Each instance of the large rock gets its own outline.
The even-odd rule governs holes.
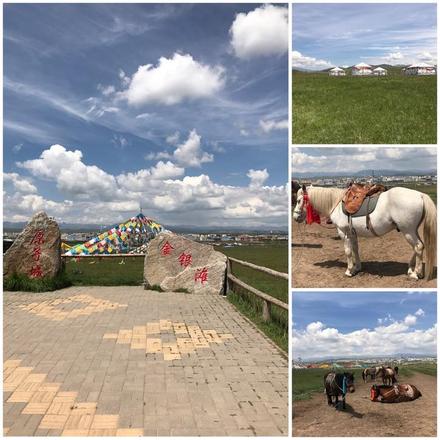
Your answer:
[[[158,285],[165,291],[174,291],[185,288],[188,292],[195,293],[220,294],[224,292],[227,259],[225,255],[214,250],[212,246],[198,243],[178,235],[167,233],[162,233],[149,242],[144,264],[144,279],[146,287]]]
[[[3,277],[9,277],[15,273],[27,275],[30,278],[53,277],[59,273],[62,267],[61,256],[61,235],[58,225],[55,220],[49,218],[45,212],[40,212],[35,214],[25,228],[15,240],[13,244],[7,251],[4,256],[4,260]]]

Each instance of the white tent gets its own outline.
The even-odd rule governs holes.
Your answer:
[[[329,71],[329,76],[345,76],[346,74],[344,70],[338,67],[335,67]]]
[[[383,76],[387,75],[387,70],[381,67],[378,67],[373,70],[373,75],[378,76]]]
[[[352,75],[357,76],[367,75],[371,75],[372,73],[372,66],[369,65],[365,63],[362,62],[352,67]]]
[[[420,62],[422,63],[416,63],[411,65],[406,68],[405,67],[404,73],[407,75],[435,75],[436,73],[436,67],[428,64],[426,63]]]

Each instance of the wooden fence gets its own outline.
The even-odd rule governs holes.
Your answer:
[[[276,306],[284,310],[288,311],[288,305],[280,300],[269,295],[245,283],[235,276],[233,275],[232,268],[232,263],[236,263],[270,275],[277,278],[288,280],[288,274],[280,272],[264,267],[230,257],[228,257],[227,266],[227,290],[234,292],[234,286],[238,286],[261,300],[263,304],[262,313],[262,317],[265,322],[269,321],[271,317],[271,309],[272,305]]]
[[[271,309],[273,305],[287,311],[288,311],[288,305],[280,300],[269,295],[247,284],[235,276],[232,271],[232,262],[272,276],[278,278],[288,280],[288,274],[280,272],[261,266],[256,265],[252,263],[234,258],[228,256],[227,263],[227,291],[238,292],[233,288],[237,286],[244,290],[248,293],[258,298],[262,301],[262,316],[264,321],[269,321],[271,317]],[[101,255],[83,255],[79,256],[69,255],[62,255],[62,258],[77,259],[83,259],[94,258],[98,259],[119,258],[145,258],[145,254],[103,254]]]

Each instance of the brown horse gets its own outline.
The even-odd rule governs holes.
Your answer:
[[[396,383],[397,381],[396,377],[396,373],[394,369],[388,366],[387,367],[381,366],[379,370],[378,376],[381,375],[382,379],[384,385],[392,385]]]
[[[362,375],[362,377],[365,383],[367,382],[368,378],[369,375],[373,381],[374,380],[375,380],[377,374],[379,373],[380,367],[371,367],[363,370]]]
[[[413,385],[409,384],[396,384],[391,386],[383,385],[373,385],[370,390],[370,397],[372,401],[384,403],[396,403],[414,400],[422,396],[421,392]]]

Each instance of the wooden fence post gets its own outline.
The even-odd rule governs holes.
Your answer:
[[[271,313],[271,303],[265,300],[263,302],[263,321],[267,322],[270,321]]]
[[[231,283],[229,280],[228,275],[232,275],[232,266],[231,262],[229,258],[227,258],[226,277],[225,290],[224,295],[226,296],[231,289]]]

